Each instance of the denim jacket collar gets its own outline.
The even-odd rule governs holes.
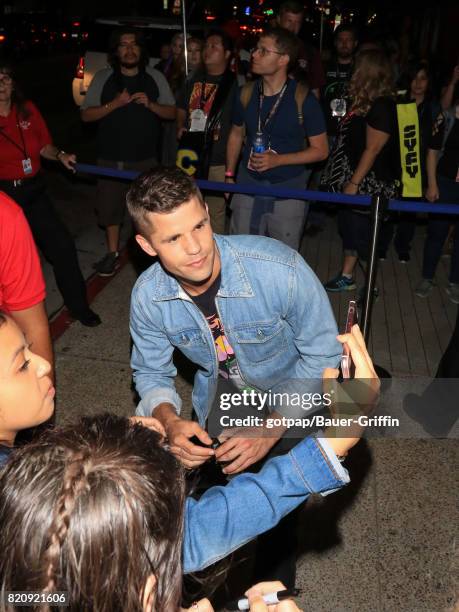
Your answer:
[[[222,280],[220,288],[217,295],[223,297],[256,297],[237,250],[222,236],[218,235],[213,235],[220,255],[222,272],[221,275]],[[163,301],[175,299],[185,299],[189,300],[189,298],[175,278],[163,269],[159,262],[156,270],[154,286],[152,293],[152,299],[156,301]]]

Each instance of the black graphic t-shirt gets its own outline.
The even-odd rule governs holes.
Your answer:
[[[353,63],[346,64],[342,64],[338,62],[334,63],[332,62],[329,66],[326,72],[326,83],[322,95],[322,102],[327,124],[327,133],[332,136],[336,135],[339,121],[342,117],[337,114],[333,114],[332,107],[336,106],[335,100],[344,100],[346,105],[342,108],[345,112],[349,110],[348,87],[350,79],[352,75]]]
[[[223,324],[220,319],[216,306],[215,299],[221,283],[221,276],[219,275],[211,286],[202,294],[195,296],[190,296],[194,302],[203,313],[213,335],[219,367],[219,377],[229,381],[238,389],[241,390],[248,388],[241,376],[238,365],[236,356],[226,336]]]

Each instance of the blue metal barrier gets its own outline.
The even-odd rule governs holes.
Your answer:
[[[196,180],[197,184],[201,189],[209,191],[222,191],[222,192],[272,196],[285,199],[300,199],[367,207],[371,206],[371,196],[361,195],[349,195],[312,190],[301,190],[278,187],[274,184],[269,186],[259,185],[229,184],[203,180]],[[459,204],[433,203],[411,201],[389,200],[389,210],[394,211],[451,214],[459,214]],[[127,180],[133,180],[141,173],[136,171],[122,170],[94,165],[77,163],[74,170],[83,173]]]

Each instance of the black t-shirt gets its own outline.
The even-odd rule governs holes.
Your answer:
[[[208,117],[217,95],[218,88],[222,80],[224,75],[214,76],[199,72],[184,84],[177,96],[177,107],[187,111],[187,126],[189,129],[190,115],[193,110],[201,108]],[[233,83],[229,90],[222,107],[220,119],[217,123],[210,139],[212,143],[210,161],[211,165],[224,165],[226,161],[226,147],[231,126],[231,116],[234,99],[238,91],[237,81],[235,78]]]
[[[395,101],[387,97],[380,97],[375,100],[365,116],[353,114],[349,123],[346,147],[351,167],[354,172],[366,147],[366,131],[367,125],[379,131],[389,134],[389,139],[376,158],[371,170],[377,180],[391,183],[400,179],[401,171],[400,153],[396,107]]]
[[[459,119],[455,118],[444,147],[443,153],[438,163],[437,169],[437,173],[442,176],[455,180],[459,171]],[[429,147],[435,150],[441,150],[443,145],[444,136],[444,132],[446,125],[446,119],[442,112],[434,123],[432,135]]]
[[[98,156],[103,159],[129,161],[138,161],[157,157],[160,129],[160,121],[157,115],[149,110],[144,105],[133,102],[111,112],[100,121],[97,140]],[[150,101],[156,102],[159,97],[159,89],[154,79],[148,73],[144,72],[134,76],[127,76],[117,73],[113,73],[104,84],[101,94],[101,105],[111,102],[117,94],[125,89],[131,94],[138,92],[145,92]]]
[[[353,69],[353,63],[345,64],[340,64],[338,60],[330,63],[325,73],[326,83],[322,95],[322,102],[327,124],[327,133],[330,135],[336,135],[340,116],[333,116],[331,105],[333,100],[338,100],[342,99],[346,101],[346,108],[349,109],[349,101],[347,97],[349,82],[351,78]]]

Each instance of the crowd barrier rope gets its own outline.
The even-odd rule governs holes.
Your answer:
[[[203,191],[218,191],[230,193],[240,193],[276,197],[286,199],[301,199],[311,201],[367,207],[371,206],[372,196],[360,195],[348,195],[340,193],[333,193],[314,190],[301,190],[278,187],[274,184],[267,186],[263,185],[231,184],[197,179],[197,184]],[[417,212],[422,213],[435,213],[453,215],[459,214],[459,204],[450,204],[438,202],[432,203],[406,200],[390,200],[388,206],[389,211]],[[125,180],[133,180],[140,174],[138,171],[122,170],[89,164],[78,163],[74,166],[76,171],[82,173]]]

